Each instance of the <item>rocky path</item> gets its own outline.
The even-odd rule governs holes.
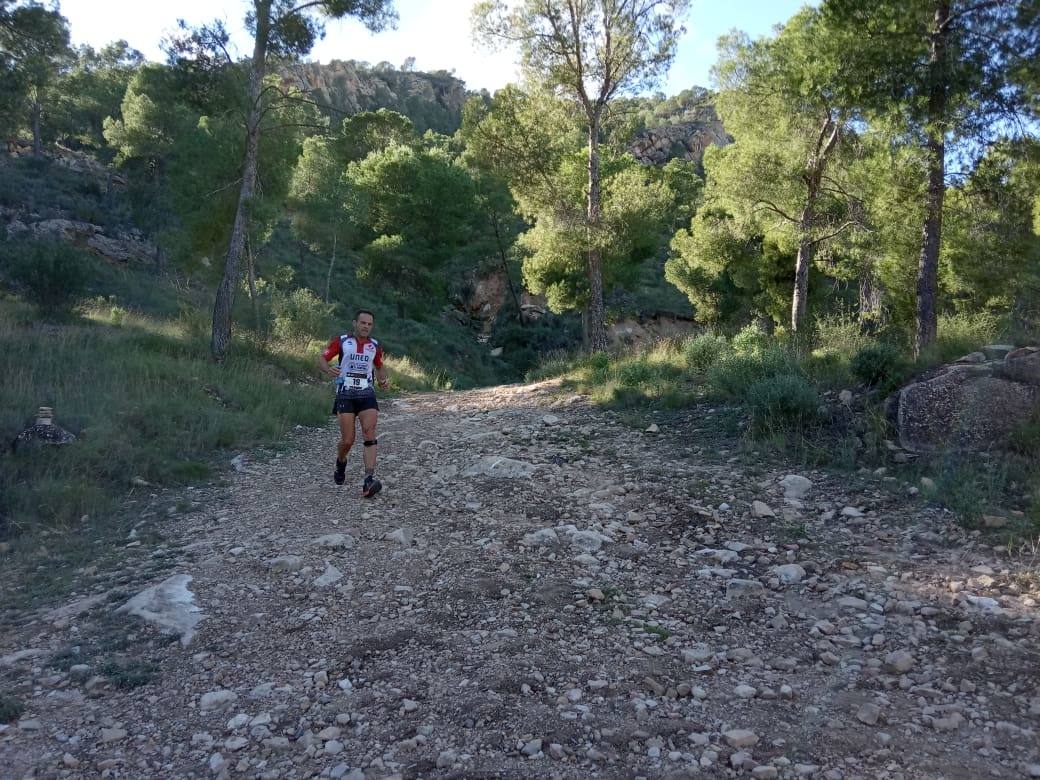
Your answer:
[[[909,496],[906,484],[883,473],[798,472],[760,459],[741,439],[723,435],[725,411],[704,407],[664,418],[649,432],[544,384],[409,398],[386,403],[380,438],[384,493],[369,503],[330,482],[334,429],[299,432],[292,453],[241,463],[228,485],[187,492],[184,512],[144,511],[121,574],[85,573],[75,602],[23,619],[0,639],[0,682],[26,705],[20,719],[0,728],[0,777],[485,778],[666,778],[677,777],[964,778],[1040,776],[1040,584],[1035,561],[995,550],[958,528],[948,515]],[[146,585],[160,582],[186,644],[118,608]]]

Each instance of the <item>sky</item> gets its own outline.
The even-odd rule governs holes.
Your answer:
[[[353,20],[328,22],[324,39],[317,44],[307,59],[324,62],[334,59],[366,61],[373,64],[384,60],[398,67],[409,57],[414,57],[417,71],[450,70],[472,90],[487,89],[492,92],[517,78],[516,56],[508,51],[491,53],[477,47],[471,40],[469,14],[474,0],[395,0],[399,21],[396,29],[374,34]],[[150,59],[160,61],[165,59],[158,45],[166,33],[175,29],[178,18],[194,25],[222,18],[233,35],[234,53],[244,57],[253,51],[243,24],[246,0],[179,0],[175,3],[143,2],[136,0],[60,0],[61,12],[68,18],[73,42],[99,48],[110,41],[124,39]],[[771,34],[774,25],[784,22],[804,4],[804,0],[737,0],[728,3],[717,0],[692,0],[676,59],[660,86],[668,96],[693,86],[710,86],[710,69],[715,60],[715,44],[719,36],[736,27],[755,37]]]

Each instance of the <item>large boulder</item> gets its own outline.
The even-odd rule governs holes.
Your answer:
[[[998,372],[1003,378],[1035,387],[1040,387],[1040,347],[1025,347],[1009,352],[999,367]]]
[[[974,451],[998,448],[1005,444],[1013,431],[1031,418],[1040,406],[1040,346],[1019,349],[984,350],[984,354],[1001,354],[1003,359],[979,361],[977,352],[954,364],[948,365],[902,388],[897,394],[894,419],[902,448],[915,452],[932,452],[945,450]]]

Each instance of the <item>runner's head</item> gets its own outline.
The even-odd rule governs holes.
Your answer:
[[[368,310],[360,309],[356,312],[353,324],[355,334],[363,338],[367,338],[370,334],[374,325],[374,316],[372,312]]]

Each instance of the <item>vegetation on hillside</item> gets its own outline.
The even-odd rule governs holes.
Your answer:
[[[129,475],[166,485],[207,473],[214,454],[277,439],[295,424],[314,424],[324,412],[309,363],[319,344],[345,328],[357,307],[372,308],[400,388],[471,386],[557,372],[587,386],[602,402],[677,407],[711,395],[747,410],[749,433],[762,438],[793,431],[832,436],[825,395],[857,383],[879,397],[919,370],[999,336],[1017,343],[1040,338],[1040,26],[1035,3],[1019,0],[978,3],[826,1],[798,12],[772,35],[755,41],[738,32],[721,40],[713,92],[694,87],[672,97],[646,94],[674,56],[687,4],[643,0],[613,14],[609,4],[480,3],[475,28],[491,39],[520,38],[526,81],[468,99],[458,117],[437,91],[459,92],[448,74],[427,74],[436,106],[392,88],[418,79],[409,66],[350,66],[355,77],[377,71],[382,87],[347,113],[329,103],[342,84],[323,82],[304,58],[327,20],[351,15],[375,30],[394,20],[391,2],[296,4],[275,0],[245,1],[255,48],[250,59],[232,61],[223,23],[183,29],[166,41],[167,62],[151,64],[124,42],[74,49],[61,11],[29,0],[0,0],[0,132],[32,154],[0,160],[0,208],[9,230],[0,266],[5,347],[2,433],[10,437],[38,405],[54,404],[61,419],[85,433],[82,445],[49,461],[27,458],[3,473],[0,533],[34,526],[29,494],[44,487],[57,498],[41,515],[66,525],[117,501]],[[710,100],[733,143],[659,167],[641,166],[627,150],[635,134],[653,125],[686,123],[700,116]],[[604,354],[611,323],[661,311],[683,315],[705,333],[626,356]],[[113,239],[134,233],[149,255],[123,264],[99,259],[82,247],[94,229]],[[474,312],[471,290],[488,277],[500,281],[504,299]],[[57,220],[80,221],[75,246],[53,244]],[[83,172],[66,169],[56,158],[91,162]],[[105,465],[101,454],[118,441],[124,452]]]

